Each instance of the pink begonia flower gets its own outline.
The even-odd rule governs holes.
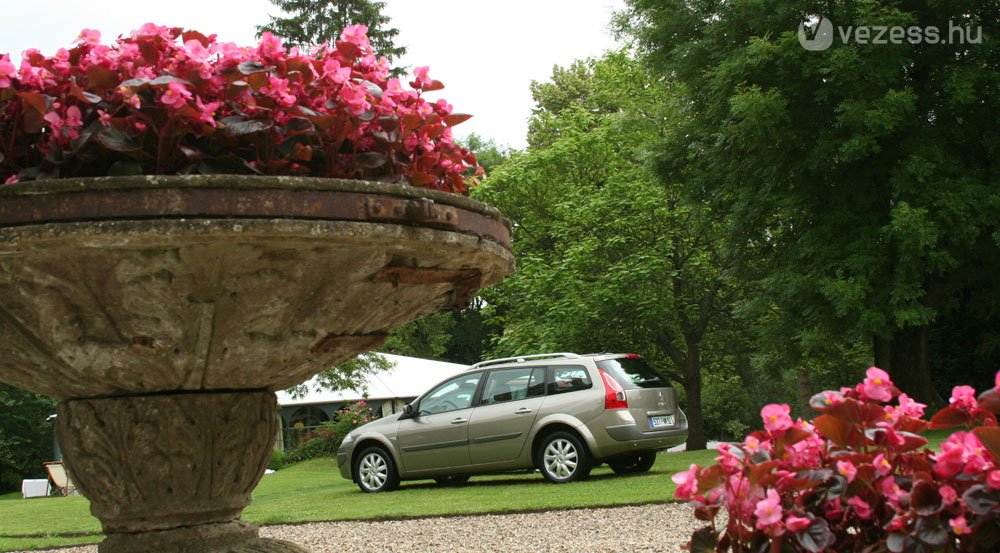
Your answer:
[[[210,102],[205,104],[200,97],[196,97],[196,106],[199,112],[201,121],[213,127],[216,127],[216,122],[215,118],[217,114],[217,111],[222,104],[221,101]]]
[[[873,465],[875,469],[878,476],[884,476],[890,473],[893,467],[883,454],[878,454],[873,461]]]
[[[953,504],[958,500],[958,496],[954,488],[948,485],[940,486],[939,493],[941,496],[943,504],[947,506]]]
[[[285,53],[285,49],[280,38],[275,36],[270,32],[266,31],[261,34],[261,41],[257,50],[260,55],[266,57],[279,57]]]
[[[893,396],[892,390],[893,386],[888,373],[877,367],[872,366],[866,371],[866,378],[860,386],[860,392],[868,399],[881,402],[886,402],[891,400]]]
[[[744,441],[744,448],[748,455],[752,455],[758,452],[761,448],[761,444],[759,439],[753,436],[747,436]]]
[[[715,458],[715,460],[720,465],[729,473],[735,472],[741,467],[742,463],[741,459],[734,455],[731,450],[732,446],[727,443],[722,443],[718,445],[717,450],[721,455]],[[443,167],[444,162],[443,160],[442,165]]]
[[[71,127],[83,127],[82,115],[81,110],[76,106],[70,106],[66,112],[66,117],[64,122],[66,126]]]
[[[11,88],[11,83],[10,79],[16,78],[17,74],[16,68],[10,61],[7,54],[0,56],[0,88]]]
[[[857,474],[857,470],[855,466],[849,461],[837,461],[836,464],[837,471],[840,475],[845,477],[847,479],[848,483],[853,482]]]
[[[754,514],[757,518],[756,528],[763,529],[771,526],[779,522],[782,517],[782,510],[780,497],[775,490],[771,489],[767,491],[766,498],[757,502]]]
[[[210,50],[203,45],[201,41],[194,39],[184,41],[184,45],[191,59],[198,62],[205,62],[210,58],[212,54]]]
[[[357,24],[353,25],[350,25],[344,28],[340,36],[340,40],[346,42],[354,44],[363,49],[367,49],[370,45],[369,39],[367,36],[368,27],[363,24]]]
[[[419,87],[427,86],[433,83],[433,79],[429,77],[429,66],[422,66],[414,68],[415,81]]]
[[[871,516],[871,509],[870,505],[859,497],[852,497],[848,500],[848,504],[858,517],[864,520],[868,520]]]
[[[192,95],[183,84],[176,82],[169,82],[167,89],[160,97],[160,101],[167,106],[175,108],[179,108],[185,105],[187,100],[192,98]]]
[[[898,398],[899,406],[898,410],[902,415],[914,418],[922,418],[925,412],[926,405],[915,401],[903,392]]]
[[[75,42],[80,42],[90,44],[96,44],[100,42],[101,34],[98,30],[86,29],[85,27],[79,34]]]
[[[907,524],[907,519],[899,516],[895,516],[886,527],[885,530],[889,532],[899,532],[903,531]]]
[[[973,533],[967,522],[964,516],[959,516],[949,520],[949,525],[952,529],[953,532],[957,535],[963,535]]]
[[[804,517],[800,517],[793,515],[789,515],[785,520],[785,524],[787,529],[792,532],[795,533],[799,532],[809,527],[811,523],[811,519]]]
[[[338,61],[333,59],[331,59],[324,62],[323,71],[323,77],[328,79],[333,82],[338,84],[342,84],[348,81],[352,74],[352,68],[349,66],[342,67]]]
[[[959,431],[952,434],[941,446],[941,452],[934,455],[934,472],[943,477],[951,477],[963,472],[971,474],[979,474],[992,468],[989,454],[977,437],[970,432]]]
[[[698,466],[692,463],[688,470],[674,474],[671,478],[674,483],[678,486],[675,492],[675,497],[684,500],[690,500],[697,490],[697,478]]]
[[[143,122],[141,121],[135,121],[133,124],[134,128],[141,132],[143,132],[147,129],[147,125]]]
[[[765,429],[771,432],[786,430],[792,426],[792,420],[789,415],[790,411],[790,407],[786,404],[769,404],[762,408],[761,414],[764,424]]]
[[[824,399],[823,401],[825,406],[833,407],[837,406],[843,403],[844,397],[842,393],[835,392],[831,391],[823,391]]]
[[[340,96],[351,114],[355,116],[359,116],[363,114],[370,108],[370,104],[366,101],[366,89],[360,85],[353,85],[349,83],[340,90]]]
[[[1000,388],[1000,371],[998,371],[995,376],[995,387],[996,387]]]
[[[57,113],[53,111],[53,112],[46,113],[43,117],[44,120],[48,122],[54,134],[58,134],[62,128],[63,124],[63,120],[61,116]]]
[[[13,184],[19,182],[19,178],[16,174],[11,176],[3,183],[6,184]]]
[[[991,489],[1000,489],[1000,470],[991,470],[987,477],[987,483]]]
[[[111,116],[106,112],[102,110],[97,110],[98,115],[99,119],[101,125],[105,127],[110,126],[111,122]]]
[[[894,507],[898,507],[900,497],[905,494],[905,493],[895,481],[894,477],[890,476],[882,480],[880,487],[882,493]]]
[[[950,406],[965,411],[970,411],[978,407],[975,389],[966,385],[954,386],[949,403]]]

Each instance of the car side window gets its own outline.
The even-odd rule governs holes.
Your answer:
[[[446,381],[422,397],[420,401],[418,415],[427,415],[467,408],[471,406],[482,373],[463,375]]]
[[[529,398],[529,389],[533,368],[522,368],[504,369],[491,371],[487,377],[484,386],[484,390],[480,405],[490,405]]]
[[[549,368],[548,391],[548,395],[557,394],[587,389],[592,388],[592,384],[589,374],[585,367],[581,366],[557,366]]]

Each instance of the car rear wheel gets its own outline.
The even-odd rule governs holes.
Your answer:
[[[616,474],[632,474],[646,472],[650,470],[655,463],[656,459],[656,452],[644,452],[617,459],[608,461],[609,466]]]
[[[354,472],[358,485],[362,491],[369,493],[375,493],[394,490],[399,486],[399,476],[391,455],[383,448],[376,446],[366,448],[362,451],[355,462]]]
[[[554,432],[544,438],[539,449],[537,464],[544,477],[552,483],[564,483],[584,479],[589,475],[591,468],[591,461],[589,453],[580,440],[573,434],[566,432]]]
[[[451,475],[447,475],[433,478],[440,486],[459,486],[467,483],[470,478],[470,475],[464,474],[455,474]]]

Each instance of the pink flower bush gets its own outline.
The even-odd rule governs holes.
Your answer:
[[[678,486],[676,497],[690,502],[697,518],[710,523],[692,535],[691,550],[703,552],[826,551],[851,552],[980,552],[1000,550],[1000,432],[995,413],[1000,410],[1000,385],[977,396],[971,387],[956,386],[951,403],[927,421],[922,418],[925,406],[898,392],[886,372],[873,366],[867,371],[865,381],[855,387],[815,395],[809,404],[820,413],[811,423],[790,418],[788,405],[766,405],[761,412],[765,430],[752,433],[741,443],[720,445],[716,464],[703,468],[694,465],[673,477]],[[972,429],[953,433],[936,452],[926,448],[927,440],[920,435],[929,428],[953,428],[961,425]],[[716,516],[723,507],[730,514],[723,529],[716,527]]]
[[[106,46],[97,31],[83,29],[72,48],[48,57],[33,49],[25,52],[18,68],[7,55],[0,56],[0,181],[8,183],[47,178],[140,174],[236,173],[370,179],[462,193],[481,171],[473,154],[454,143],[452,128],[469,118],[443,100],[428,102],[421,94],[444,87],[422,66],[408,89],[389,75],[388,62],[373,51],[364,25],[348,26],[335,43],[318,46],[308,53],[285,49],[279,38],[265,32],[257,46],[248,47],[218,42],[215,36],[149,23]]]

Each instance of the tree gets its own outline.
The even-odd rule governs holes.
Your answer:
[[[739,252],[721,247],[724,225],[712,212],[682,199],[677,186],[662,184],[644,162],[645,145],[657,136],[679,109],[668,101],[672,91],[650,78],[627,52],[615,52],[600,59],[574,64],[571,91],[555,86],[533,85],[537,105],[529,136],[530,147],[501,164],[473,194],[500,208],[514,223],[514,249],[519,270],[486,296],[489,317],[504,327],[494,352],[503,355],[542,351],[624,351],[644,353],[685,389],[689,427],[688,448],[703,449],[706,443],[701,405],[702,370],[725,355],[713,336],[723,331],[741,289],[727,274]],[[567,73],[557,68],[556,78]]]
[[[56,402],[44,396],[27,392],[11,386],[0,384],[0,493],[18,489],[23,478],[44,477],[45,473],[43,463],[52,459],[53,449],[53,429],[48,417],[53,414]]]
[[[394,42],[399,32],[396,28],[389,27],[390,18],[382,13],[386,2],[366,0],[270,0],[273,4],[281,9],[288,17],[271,16],[268,24],[257,26],[258,37],[265,31],[282,38],[286,47],[296,46],[302,48],[317,45],[326,42],[333,44],[345,26],[357,23],[364,23],[368,28],[368,35],[376,53],[385,57],[391,62],[405,54],[406,48],[402,46],[396,46]]]
[[[735,222],[732,239],[770,252],[763,289],[779,309],[782,328],[800,349],[832,340],[869,342],[873,361],[888,370],[900,389],[928,404],[942,403],[930,373],[942,362],[929,357],[928,344],[936,323],[963,308],[967,294],[978,293],[975,302],[989,307],[994,328],[1000,299],[984,260],[997,258],[1000,197],[996,167],[1000,133],[993,121],[1000,107],[1000,44],[996,41],[933,43],[906,40],[883,44],[841,39],[844,29],[887,28],[969,27],[990,38],[1000,31],[1000,4],[946,0],[940,2],[757,0],[691,2],[687,0],[629,0],[630,9],[619,17],[619,28],[636,39],[657,71],[683,86],[689,118],[662,138],[657,167],[663,179],[683,179],[691,196],[703,199]],[[801,46],[795,27],[815,13],[838,25],[829,51],[809,51]]]

